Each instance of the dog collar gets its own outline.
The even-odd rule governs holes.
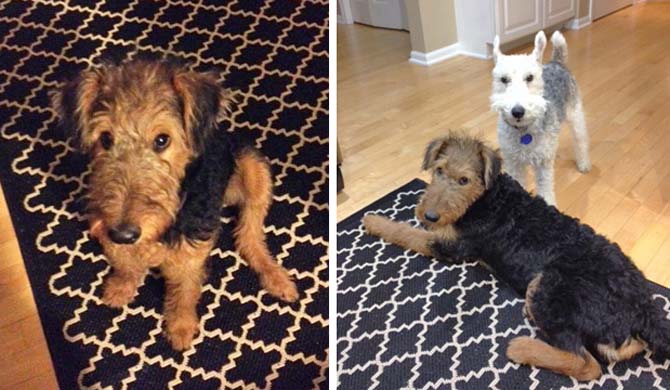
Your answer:
[[[527,133],[520,137],[520,140],[521,144],[526,145],[530,144],[532,142],[533,138],[531,134]]]

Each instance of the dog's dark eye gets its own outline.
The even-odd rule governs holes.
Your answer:
[[[166,149],[170,142],[170,137],[166,134],[159,134],[154,140],[153,147],[156,152],[158,152],[162,151]]]
[[[465,185],[469,183],[469,179],[466,177],[461,177],[458,181],[459,184],[461,185]]]
[[[443,173],[443,169],[441,167],[437,167],[435,171],[438,176],[441,176]]]
[[[506,76],[504,76],[500,78],[500,81],[504,84],[508,84],[510,81],[510,79]]]
[[[529,83],[533,81],[534,77],[533,75],[528,75],[527,77],[526,75],[525,81]]]
[[[110,132],[106,131],[100,134],[99,140],[100,144],[103,148],[103,149],[108,150],[112,147],[113,143],[113,138]]]

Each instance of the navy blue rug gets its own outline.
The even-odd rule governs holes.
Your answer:
[[[327,243],[328,221],[328,1],[262,1],[258,0],[181,2],[151,1],[9,1],[0,1],[0,179],[15,228],[60,387],[161,389],[250,388],[302,389],[327,388],[328,302]],[[111,309],[100,304],[102,279],[109,270],[97,244],[89,238],[80,203],[87,161],[64,140],[53,110],[49,108],[49,91],[82,69],[105,60],[117,61],[138,56],[153,57],[169,56],[191,62],[197,70],[218,70],[226,86],[238,92],[239,100],[229,119],[220,124],[256,144],[271,160],[275,183],[275,196],[266,229],[271,250],[296,279],[301,295],[299,302],[288,306],[270,297],[260,287],[256,276],[233,250],[231,217],[223,217],[224,233],[210,260],[211,269],[199,307],[201,333],[190,350],[179,354],[171,350],[161,330],[163,282],[157,274],[148,276],[134,303],[123,309]]]
[[[337,309],[337,366],[339,390],[368,389],[618,389],[670,389],[670,361],[658,362],[651,359],[649,351],[628,361],[604,367],[602,378],[596,381],[582,382],[544,370],[517,365],[506,358],[505,351],[510,340],[521,335],[535,335],[535,329],[522,315],[523,299],[477,263],[445,264],[402,249],[365,234],[360,221],[365,213],[382,214],[392,219],[420,225],[414,217],[415,206],[425,187],[425,182],[414,180],[338,224],[337,279],[338,290]],[[655,301],[670,314],[670,290],[653,284]]]

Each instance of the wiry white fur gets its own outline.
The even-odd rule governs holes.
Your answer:
[[[542,63],[543,53],[546,47],[546,37],[541,30],[535,37],[535,46],[532,54],[505,55],[500,51],[498,36],[494,38],[493,55],[495,65],[493,72],[492,93],[490,99],[492,109],[499,113],[498,134],[500,146],[504,159],[504,169],[525,187],[527,169],[529,165],[534,169],[536,178],[536,191],[550,204],[555,204],[554,185],[554,162],[558,145],[560,126],[559,116],[564,117],[571,125],[572,133],[575,140],[575,151],[578,170],[585,173],[591,169],[588,153],[588,134],[586,130],[581,100],[576,87],[561,100],[562,106],[558,107],[546,99]],[[552,60],[563,64],[567,58],[567,47],[564,37],[556,30],[551,39],[553,47]],[[512,115],[512,109],[517,105],[524,108],[524,115],[519,120]],[[528,145],[521,144],[520,137],[524,134],[531,134],[534,140]]]

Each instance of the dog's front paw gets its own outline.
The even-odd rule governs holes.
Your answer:
[[[368,234],[376,236],[379,236],[384,229],[384,227],[390,222],[387,218],[379,215],[370,214],[363,216],[362,222]]]
[[[297,288],[287,271],[282,267],[278,267],[265,272],[266,273],[261,274],[260,279],[261,285],[272,295],[286,302],[294,302],[298,299],[299,295]]]
[[[104,287],[104,291],[102,299],[103,303],[111,307],[118,308],[124,306],[132,301],[137,291],[137,286],[135,282],[115,275],[111,275],[105,280]]]
[[[528,356],[532,353],[532,349],[533,339],[527,336],[520,336],[522,337],[517,337],[511,340],[506,351],[506,356],[512,361],[519,364],[528,364]]]
[[[166,334],[169,342],[174,350],[181,351],[190,347],[194,338],[197,334],[199,329],[199,322],[197,317],[194,313],[189,315],[173,315],[166,318]]]
[[[582,173],[587,173],[591,171],[592,167],[591,163],[589,160],[585,160],[583,161],[577,161],[577,163],[576,163],[578,171]]]

